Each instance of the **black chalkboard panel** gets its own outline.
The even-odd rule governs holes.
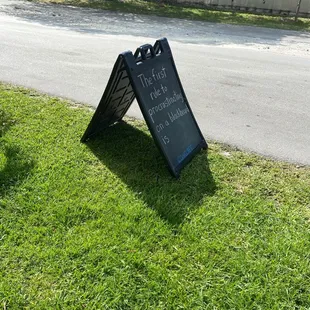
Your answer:
[[[125,64],[129,73],[129,76],[141,110],[154,139],[168,163],[170,170],[174,176],[178,177],[181,170],[188,161],[202,148],[206,148],[207,144],[200,131],[189,105],[177,72],[169,44],[166,39],[157,40],[154,46],[148,45],[141,46],[134,55],[130,52],[123,53]]]
[[[121,120],[136,97],[148,127],[156,143],[167,162],[170,172],[177,178],[182,168],[203,148],[207,148],[207,144],[194,117],[181,84],[167,39],[156,40],[155,45],[144,45],[138,48],[133,56],[131,51],[120,54],[117,60],[103,96],[91,121],[81,140],[84,141],[115,122]]]

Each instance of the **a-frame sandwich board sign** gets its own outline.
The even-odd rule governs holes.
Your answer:
[[[118,56],[106,88],[92,119],[81,140],[85,142],[106,128],[122,119],[134,100],[136,98],[148,127],[173,176],[179,177],[181,169],[202,149],[207,149],[207,144],[200,130],[190,107],[180,80],[167,39],[163,38],[155,42],[154,46],[147,44],[138,48],[134,54],[129,51],[123,53]]]

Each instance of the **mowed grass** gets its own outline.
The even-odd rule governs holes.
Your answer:
[[[105,131],[97,138],[83,145],[79,141],[93,113],[89,108],[20,88],[0,84],[0,308],[7,309],[310,309],[310,168],[281,163],[212,143],[208,151],[203,151],[183,170],[179,181],[171,177],[144,123],[130,119]]]
[[[152,1],[140,0],[59,0],[29,0],[38,2],[58,4],[70,5],[122,12],[129,13],[153,15],[168,17],[173,18],[178,18],[211,22],[244,25],[248,25],[282,29],[295,30],[310,31],[310,19],[306,18],[299,18],[297,22],[294,21],[294,17],[282,16],[275,16],[259,14],[245,13],[236,11],[226,12],[228,11],[213,10],[195,6],[172,4],[164,3],[164,1],[156,0]]]

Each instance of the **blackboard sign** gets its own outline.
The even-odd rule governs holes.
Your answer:
[[[115,65],[107,87],[93,118],[81,141],[84,141],[99,131],[122,118],[136,97],[143,115],[150,131],[156,143],[167,162],[171,172],[175,177],[179,176],[181,170],[201,148],[207,148],[207,144],[199,128],[191,110],[179,78],[168,41],[164,38],[156,41],[155,45],[144,45],[137,49],[134,55],[130,52],[125,52],[120,55]]]

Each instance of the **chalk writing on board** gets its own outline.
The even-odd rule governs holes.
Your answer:
[[[140,84],[147,92],[149,99],[154,103],[147,111],[150,118],[155,127],[156,131],[159,135],[164,145],[169,144],[171,139],[165,130],[170,124],[176,121],[190,112],[190,111],[187,105],[183,108],[175,104],[179,103],[183,104],[185,100],[180,90],[168,89],[169,81],[169,71],[163,65],[159,69],[153,68],[147,73],[142,73],[136,76]],[[182,160],[193,150],[188,147],[184,153],[178,157],[178,162],[180,158]],[[160,124],[158,121],[160,118]]]
[[[171,97],[166,97],[165,100],[154,106],[150,109],[148,111],[149,116],[150,116],[153,123],[155,122],[154,120],[154,116],[159,112],[169,107],[174,103],[178,102],[179,101],[184,102],[184,99],[181,93],[176,93],[176,91],[173,91],[173,96]]]
[[[173,122],[180,118],[181,117],[187,114],[188,112],[189,114],[189,110],[187,106],[186,108],[182,109],[179,108],[174,111],[176,112],[169,112],[168,115],[171,122]]]
[[[164,68],[163,65],[160,71],[155,70],[155,68],[154,67],[151,71],[151,75],[146,76],[144,73],[143,73],[139,75],[138,76],[143,87],[143,88],[151,86],[154,83],[159,80],[163,79],[167,77],[166,72],[166,68]]]

